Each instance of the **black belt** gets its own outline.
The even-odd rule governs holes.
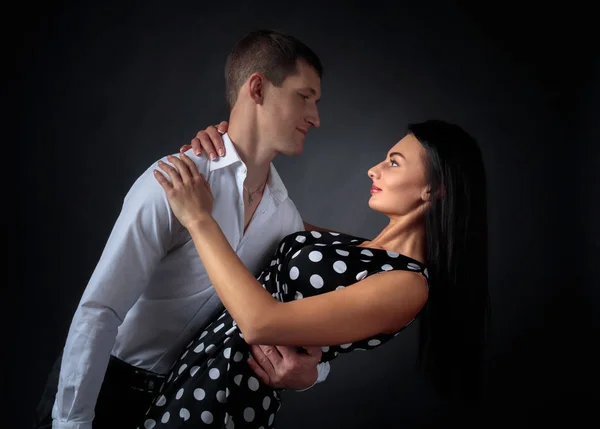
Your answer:
[[[158,393],[159,389],[166,378],[166,376],[142,369],[129,364],[111,355],[106,376],[115,377],[119,383],[125,384],[134,390],[138,390],[150,393]]]

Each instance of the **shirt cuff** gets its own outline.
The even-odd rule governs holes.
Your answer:
[[[92,423],[90,422],[79,423],[75,422],[62,422],[57,420],[53,420],[52,423],[52,429],[92,429]]]
[[[318,374],[317,378],[314,383],[310,386],[306,388],[298,390],[294,390],[297,392],[302,392],[310,389],[316,385],[317,384],[324,381],[327,377],[330,371],[330,366],[329,362],[322,362],[317,365],[317,370]]]

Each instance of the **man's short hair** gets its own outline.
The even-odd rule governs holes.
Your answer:
[[[275,85],[280,86],[287,77],[297,73],[297,61],[302,60],[314,68],[321,79],[323,70],[320,59],[309,47],[295,37],[272,30],[256,30],[247,34],[237,42],[227,58],[225,69],[226,89],[226,96],[230,109],[235,105],[239,91],[242,86],[252,73],[259,72]]]

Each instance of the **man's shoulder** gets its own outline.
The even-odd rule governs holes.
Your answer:
[[[154,175],[155,170],[165,175],[167,174],[158,166],[158,162],[161,161],[172,166],[173,164],[167,160],[167,155],[157,159],[149,165],[146,168],[135,180],[128,191],[125,200],[129,200],[134,199],[139,200],[141,204],[146,204],[150,201],[161,201],[166,202],[166,197],[162,188]],[[186,154],[196,165],[200,173],[207,177],[209,169],[209,160],[204,157],[197,157],[190,149]],[[180,153],[172,153],[171,155],[180,158]]]
[[[161,171],[158,166],[158,162],[161,161],[170,165],[174,165],[166,159],[170,155],[178,158],[182,158],[180,153],[172,153],[163,156],[154,160],[151,164],[147,165],[146,169],[138,176],[138,180],[143,177],[148,175],[153,177],[153,171],[157,169]],[[197,156],[193,153],[192,148],[185,153],[194,163],[197,167],[200,173],[205,174],[209,171],[210,161],[208,158],[201,156]]]
[[[277,208],[277,214],[282,223],[283,229],[286,233],[304,230],[304,226],[302,217],[295,204],[291,198],[287,197],[282,201],[279,204]]]
[[[206,176],[208,173],[210,166],[210,162],[211,162],[209,158],[205,156],[197,156],[194,154],[192,149],[187,150],[189,151],[184,152],[186,156],[188,156],[194,163],[197,167],[200,173]],[[176,156],[181,159],[181,155],[178,153],[176,154],[172,154],[172,156]]]
[[[299,217],[300,215],[296,205],[293,201],[289,196],[286,196],[279,204],[278,209],[284,211],[288,213],[298,214]]]

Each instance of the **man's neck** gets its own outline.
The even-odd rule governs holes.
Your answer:
[[[247,188],[253,190],[264,184],[270,170],[270,164],[276,155],[276,152],[268,148],[261,140],[256,121],[252,114],[246,115],[242,112],[233,110],[231,114],[227,134],[234,145],[241,159],[246,165],[248,171],[245,183]]]

